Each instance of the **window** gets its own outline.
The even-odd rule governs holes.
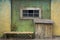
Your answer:
[[[41,18],[41,10],[38,8],[24,8],[26,9],[22,9],[21,12],[21,17],[24,18],[29,18],[27,19],[34,18]]]

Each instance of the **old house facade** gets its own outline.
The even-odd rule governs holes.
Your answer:
[[[59,16],[60,18],[60,13],[59,15],[60,12],[59,10],[60,6],[59,5],[60,1],[59,3],[60,0],[0,0],[0,34],[2,37],[4,33],[7,32],[7,33],[10,32],[11,33],[12,32],[16,33],[15,32],[19,33],[17,32],[26,32],[30,33],[28,32],[35,33],[35,35],[39,35],[37,36],[42,38],[45,37],[59,36],[60,36],[60,24],[59,26],[60,22],[59,23],[60,19]]]

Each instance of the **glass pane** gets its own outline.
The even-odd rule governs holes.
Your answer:
[[[34,13],[39,13],[39,10],[34,10]]]
[[[29,14],[28,13],[29,17],[33,17],[33,13]]]
[[[23,17],[27,17],[28,15],[27,14],[23,14]]]
[[[28,10],[28,13],[33,13],[33,10]]]
[[[34,14],[34,17],[39,17],[39,14]]]
[[[23,10],[23,17],[39,17],[39,10]]]
[[[23,14],[24,14],[28,13],[28,10],[23,10]]]

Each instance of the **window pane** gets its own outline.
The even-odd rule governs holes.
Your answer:
[[[39,13],[39,10],[34,10],[34,13]]]
[[[39,10],[23,10],[23,17],[39,17]]]
[[[28,10],[23,10],[23,14],[24,14],[28,13]]]
[[[29,17],[33,17],[33,14],[32,13],[27,15],[29,15]]]
[[[28,13],[33,13],[33,10],[28,10]]]
[[[34,14],[34,17],[39,17],[39,14]]]
[[[23,14],[23,17],[27,17],[27,14]]]

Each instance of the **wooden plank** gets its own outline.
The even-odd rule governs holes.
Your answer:
[[[37,27],[38,27],[36,23],[35,26],[35,38],[38,38],[37,31]]]
[[[36,24],[35,31],[36,29],[35,34],[36,38],[43,38],[44,36],[44,25],[42,24]]]
[[[36,30],[35,33],[36,38],[52,38],[52,25],[50,24],[36,24],[35,29]]]
[[[43,19],[35,18],[34,21],[36,23],[40,23],[44,24],[43,23],[47,24],[51,24],[55,23],[51,20],[47,19]]]
[[[47,26],[45,23],[45,37],[47,38],[51,37],[49,38],[52,38],[52,25],[48,24]]]
[[[33,32],[4,32],[4,34],[33,34]]]
[[[42,31],[41,29],[41,33],[40,37],[43,38],[44,38],[45,29],[45,25],[44,24],[40,24]]]

